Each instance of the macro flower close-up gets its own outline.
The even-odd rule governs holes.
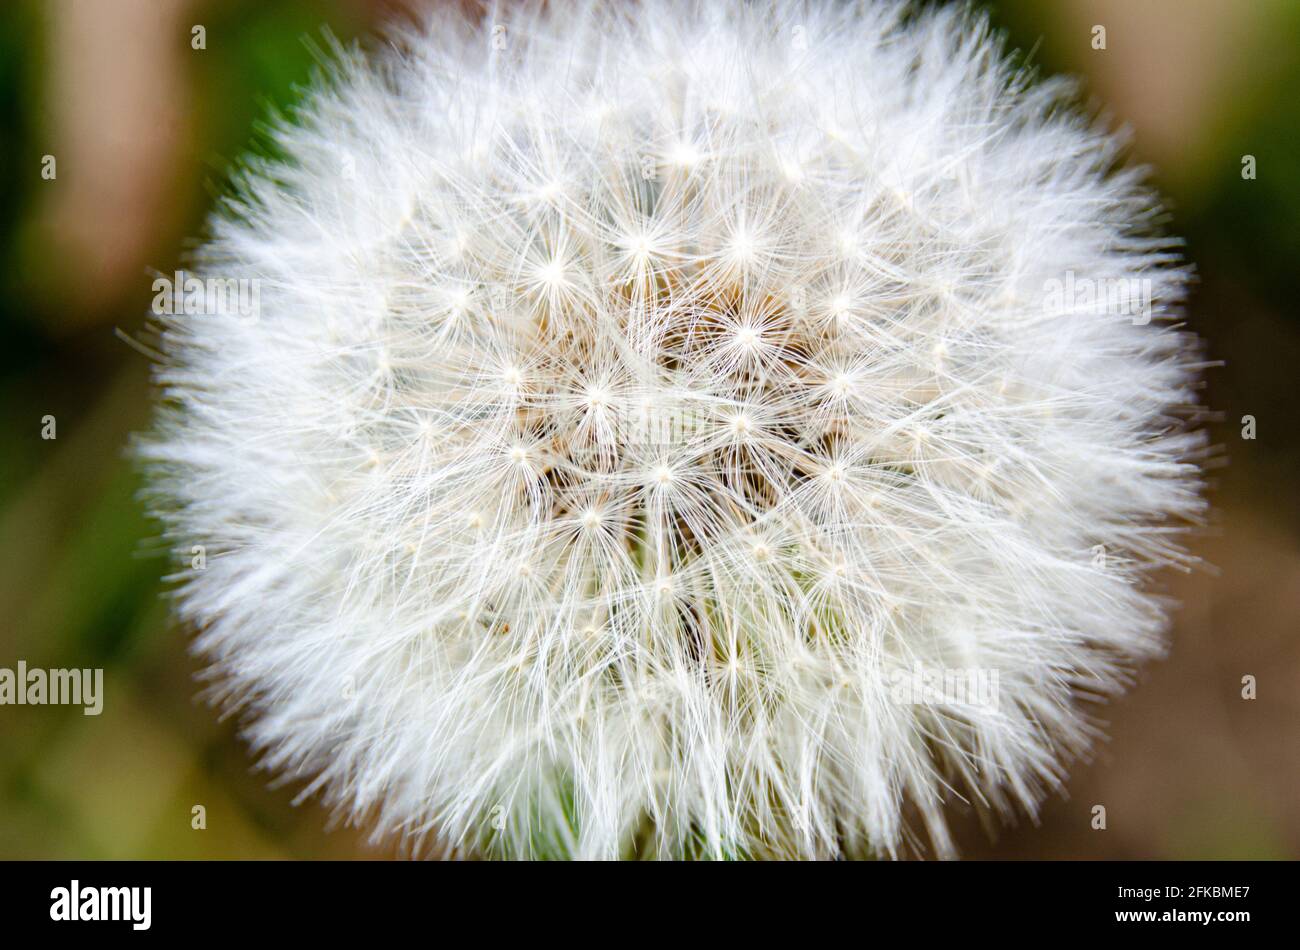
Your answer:
[[[514,856],[896,856],[917,844],[952,855],[943,806],[955,795],[997,814],[1032,813],[1097,737],[1085,701],[1116,694],[1138,663],[1162,652],[1166,609],[1145,585],[1150,568],[1187,563],[1177,533],[1198,518],[1200,436],[1186,426],[1198,353],[1175,323],[1188,274],[1138,173],[1122,167],[1117,138],[1062,104],[1069,88],[1018,72],[979,16],[886,3],[714,7],[679,0],[619,7],[562,3],[476,24],[453,12],[398,35],[378,59],[340,49],[295,118],[274,133],[282,158],[246,164],[197,255],[194,275],[257,282],[257,313],[162,317],[162,421],[145,447],[165,524],[182,551],[204,538],[207,568],[182,580],[179,603],[228,707],[252,715],[248,735],[270,769],[310,780],[330,804],[387,832]]]

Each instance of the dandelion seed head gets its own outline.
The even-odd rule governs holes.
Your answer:
[[[215,218],[196,270],[261,281],[258,321],[164,316],[159,425],[143,444],[159,515],[180,552],[207,545],[207,568],[184,576],[177,601],[215,675],[217,699],[242,713],[265,768],[298,780],[377,833],[512,856],[953,854],[945,807],[958,796],[997,815],[1033,814],[1099,735],[1085,700],[1120,693],[1139,664],[1163,651],[1167,607],[1151,590],[1151,570],[1190,563],[1176,532],[1200,517],[1200,438],[1185,422],[1195,400],[1194,341],[1172,325],[1189,273],[1152,225],[1156,201],[1121,163],[1118,139],[1072,112],[1063,86],[1017,74],[981,17],[890,2],[717,5],[681,0],[602,5],[575,0],[502,12],[509,43],[449,10],[372,57],[343,48],[296,118],[276,132],[282,162],[248,165]],[[1140,322],[1114,306],[1051,306],[1043,288],[1067,275],[1087,281],[1149,281],[1154,318]],[[991,673],[997,702],[922,702],[898,690],[917,669]]]

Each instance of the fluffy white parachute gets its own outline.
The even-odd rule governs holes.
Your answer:
[[[182,552],[206,546],[206,569],[182,572],[179,609],[268,770],[304,781],[346,816],[406,841],[516,856],[821,856],[953,851],[944,805],[962,799],[997,816],[1034,811],[1098,733],[1079,703],[1116,694],[1163,645],[1166,608],[1146,579],[1152,568],[1187,563],[1176,536],[1200,514],[1194,341],[1171,324],[1188,277],[1138,172],[1121,167],[1117,139],[1068,107],[1069,86],[1028,80],[977,16],[884,3],[738,5],[651,0],[630,6],[561,2],[468,21],[447,12],[372,56],[336,49],[327,74],[276,136],[281,158],[246,162],[195,263],[199,276],[256,281],[258,312],[162,316],[161,421],[143,447],[168,535]]]

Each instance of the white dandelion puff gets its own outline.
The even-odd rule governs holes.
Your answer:
[[[264,763],[380,833],[512,856],[896,856],[917,847],[952,854],[944,805],[960,798],[996,815],[1032,814],[1097,736],[1083,703],[1123,690],[1139,663],[1161,653],[1168,605],[1151,592],[1150,570],[1187,563],[1177,532],[1198,520],[1202,440],[1185,422],[1195,401],[1196,343],[1172,324],[1189,275],[1117,138],[1068,108],[1069,86],[1016,72],[981,17],[887,3],[726,5],[650,0],[618,9],[567,1],[470,22],[446,12],[373,57],[342,50],[294,119],[275,133],[283,158],[245,165],[196,262],[198,273],[258,281],[260,318],[162,316],[161,421],[140,449],[152,471],[160,516],[177,548],[207,547],[206,570],[183,572],[178,608]],[[1143,318],[1109,287],[1142,287]],[[993,690],[951,696],[966,673]]]

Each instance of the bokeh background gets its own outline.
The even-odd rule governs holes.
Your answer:
[[[146,323],[154,271],[169,275],[196,234],[231,161],[245,149],[271,110],[287,107],[310,75],[323,26],[344,40],[360,37],[416,0],[8,0],[0,6],[0,609],[0,667],[104,667],[107,700],[101,717],[83,717],[80,707],[0,706],[0,858],[319,858],[397,856],[401,851],[334,823],[318,806],[256,771],[236,728],[196,700],[199,663],[187,653],[187,635],[170,622],[163,575],[172,569],[135,497],[141,485],[124,447],[149,420],[149,361],[126,341]],[[1208,373],[1206,401],[1221,463],[1212,471],[1214,524],[1192,543],[1208,569],[1162,581],[1181,602],[1170,659],[1148,669],[1130,697],[1098,711],[1112,739],[1073,771],[1069,797],[1051,800],[1035,822],[989,829],[958,809],[959,839],[967,856],[1010,858],[1297,858],[1300,854],[1300,347],[1300,5],[1295,0],[1007,0],[980,4],[1042,70],[1080,75],[1085,100],[1133,130],[1135,160],[1150,163],[1200,277],[1187,317],[1223,366]],[[1244,675],[1257,677],[1258,699],[1241,699]],[[1090,827],[1095,804],[1107,808],[1107,829]],[[1243,415],[1256,418],[1257,439],[1242,439]],[[57,419],[57,439],[40,438],[46,415]],[[1106,50],[1093,49],[1093,26],[1106,27]],[[55,155],[57,178],[41,178],[45,155]],[[192,829],[193,806],[206,809],[206,829]],[[1256,178],[1241,176],[1245,155],[1255,156]],[[205,49],[192,48],[195,25],[205,28]]]

